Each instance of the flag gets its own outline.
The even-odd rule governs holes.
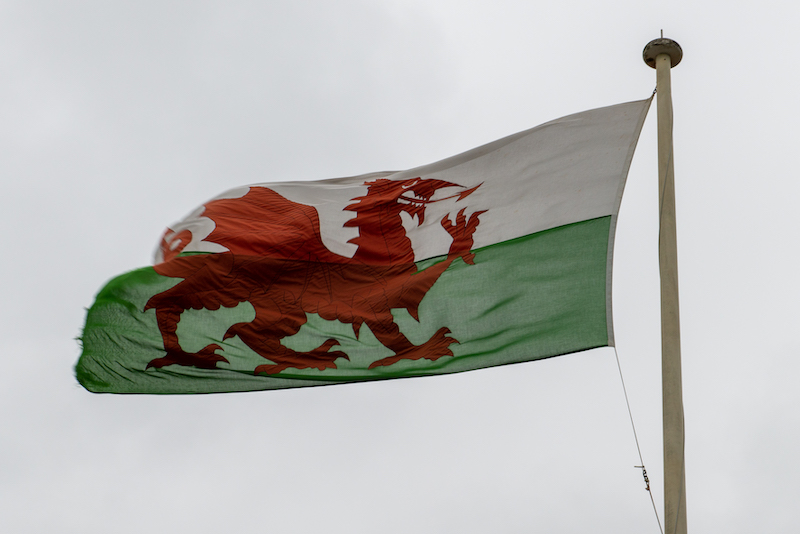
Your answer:
[[[164,232],[152,265],[118,276],[101,289],[87,315],[75,376],[91,392],[136,393],[203,393],[260,390],[451,373],[540,359],[614,344],[611,310],[611,274],[614,230],[627,173],[651,99],[587,111],[561,118],[441,161],[413,169],[310,182],[259,184],[233,189],[209,201]]]

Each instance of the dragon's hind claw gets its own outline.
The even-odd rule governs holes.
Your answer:
[[[454,343],[460,343],[454,338],[446,336],[451,333],[450,329],[446,327],[441,327],[426,343],[417,346],[413,346],[394,355],[376,361],[369,365],[369,369],[373,369],[377,367],[391,365],[403,359],[413,360],[426,359],[434,361],[444,356],[455,356],[449,346]]]
[[[336,368],[335,360],[342,358],[349,360],[349,356],[345,353],[341,351],[330,351],[331,348],[341,343],[335,339],[329,338],[321,345],[315,349],[307,352],[299,352],[280,346],[283,350],[278,354],[271,356],[264,356],[277,363],[271,364],[265,364],[257,366],[254,371],[254,375],[265,374],[270,375],[279,373],[288,368],[304,369],[309,368],[315,368],[321,371],[330,368]]]
[[[205,369],[216,369],[216,363],[221,362],[230,363],[226,358],[216,353],[217,349],[221,351],[222,347],[216,344],[210,344],[196,353],[188,353],[181,350],[168,351],[164,357],[151,360],[147,365],[145,369],[154,368],[159,368],[176,364],[187,366],[192,366]]]

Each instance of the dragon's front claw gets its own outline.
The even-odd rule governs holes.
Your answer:
[[[450,234],[453,239],[448,256],[452,258],[461,257],[468,264],[474,264],[475,255],[470,252],[474,244],[473,235],[479,224],[479,216],[488,210],[475,211],[467,218],[463,207],[456,215],[455,223],[451,222],[449,215],[445,215],[441,221],[443,228]]]

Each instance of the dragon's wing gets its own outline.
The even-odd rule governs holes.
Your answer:
[[[207,203],[203,215],[213,220],[216,227],[204,240],[224,246],[234,254],[269,257],[278,259],[333,262],[340,262],[348,260],[329,251],[321,240],[319,215],[314,207],[291,201],[272,190],[264,187],[251,187],[247,194],[239,198],[214,200]]]

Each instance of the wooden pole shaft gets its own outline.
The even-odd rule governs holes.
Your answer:
[[[687,534],[686,510],[684,445],[685,441],[682,390],[676,230],[673,143],[672,135],[673,123],[670,76],[672,60],[668,53],[656,55],[657,89],[659,191],[659,260],[661,284],[662,373],[664,465],[664,510],[665,534]]]

